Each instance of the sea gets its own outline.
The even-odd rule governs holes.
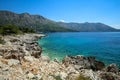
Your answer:
[[[66,56],[74,56],[78,55],[87,56],[92,56],[96,57],[96,59],[101,61],[105,63],[107,65],[112,64],[110,63],[115,63],[119,68],[120,66],[120,32],[57,32],[53,33],[49,33],[45,34],[48,36],[42,38],[38,40],[39,45],[41,46],[43,51],[42,50],[42,55],[49,56],[51,60],[54,60],[56,57],[60,62]]]

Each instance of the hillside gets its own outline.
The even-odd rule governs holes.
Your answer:
[[[87,32],[107,32],[114,31],[118,31],[118,30],[102,23],[87,23],[89,22],[83,23],[70,23],[56,22],[51,20],[39,15],[31,15],[28,13],[17,14],[13,12],[7,11],[0,11],[0,25],[13,25],[17,26],[21,28],[22,27],[32,28],[34,30],[38,32],[61,32],[72,31]]]
[[[59,25],[65,28],[71,29],[76,31],[85,32],[105,32],[118,31],[118,30],[109,26],[102,23],[87,23],[89,22],[83,23],[68,23],[58,22]]]
[[[53,21],[43,17],[44,16],[36,15],[31,15],[28,13],[17,14],[9,11],[0,11],[0,25],[14,25],[20,27],[28,27],[34,29],[35,31],[50,32],[54,32],[58,31],[56,32],[61,31],[72,31],[68,29],[62,27],[57,24],[55,24],[57,23]]]

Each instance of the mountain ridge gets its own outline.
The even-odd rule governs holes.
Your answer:
[[[71,29],[78,31],[87,32],[105,32],[109,31],[107,32],[112,31],[118,31],[118,30],[112,27],[105,24],[99,22],[97,23],[91,23],[87,22],[83,23],[78,23],[72,22],[68,23],[58,22],[58,24],[66,28]]]
[[[26,12],[24,13],[18,14],[10,11],[2,10],[0,12],[0,25],[6,25],[10,24],[15,25],[19,27],[26,27],[34,29],[35,31],[46,32],[62,32],[71,31],[86,32],[105,32],[116,31],[120,31],[117,29],[113,28],[110,26],[106,25],[102,23],[87,23],[89,22],[83,23],[78,23],[72,22],[70,23],[56,22],[52,20],[46,18],[40,15],[32,15]]]
[[[35,31],[48,32],[59,32],[59,31],[61,32],[66,31],[64,32],[68,31],[72,31],[71,30],[61,27],[57,24],[55,24],[57,23],[44,17],[39,15],[30,15],[29,13],[25,13],[17,14],[12,12],[6,11],[0,11],[0,25],[9,25],[10,24],[15,25],[19,27],[26,27],[34,29]]]

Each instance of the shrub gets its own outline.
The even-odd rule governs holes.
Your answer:
[[[18,29],[24,33],[35,33],[35,32],[32,28],[22,27]]]
[[[6,35],[17,34],[21,33],[21,32],[17,26],[11,25],[3,25],[5,26],[0,26],[0,34],[2,35]]]
[[[5,44],[5,42],[2,38],[1,36],[0,38],[0,44]]]
[[[81,74],[74,80],[92,80],[88,77],[86,77]]]
[[[50,75],[56,79],[54,80],[62,80],[60,76]]]
[[[4,36],[5,35],[13,35],[27,33],[35,33],[35,32],[32,28],[22,27],[20,28],[16,26],[12,25],[0,25],[0,34]]]

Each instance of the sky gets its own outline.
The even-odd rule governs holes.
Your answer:
[[[47,18],[55,21],[70,22],[75,22],[79,23],[88,22],[100,22],[111,26],[116,28],[120,29],[120,0],[0,0],[0,10],[8,10],[17,13],[22,13],[26,12],[32,14],[36,14],[41,15]]]

